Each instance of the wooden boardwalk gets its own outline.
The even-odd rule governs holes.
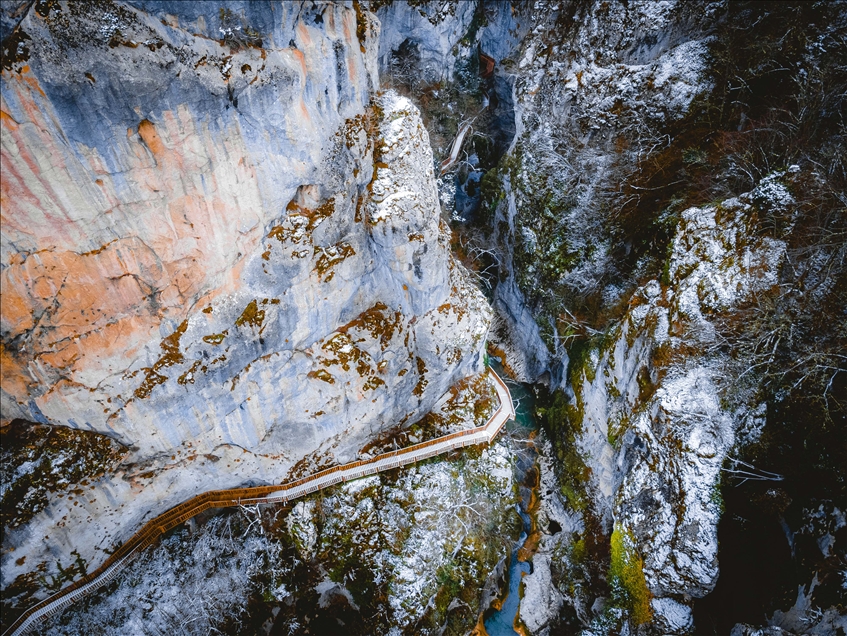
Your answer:
[[[25,633],[40,621],[61,611],[79,599],[114,579],[133,557],[152,544],[167,531],[208,509],[259,504],[285,503],[333,485],[403,466],[459,448],[491,442],[508,420],[514,419],[515,411],[509,390],[502,380],[493,370],[489,369],[499,398],[499,407],[484,426],[465,430],[363,460],[327,469],[285,484],[225,490],[209,491],[190,499],[147,522],[140,530],[113,552],[99,568],[67,587],[27,609],[3,635],[14,636]]]

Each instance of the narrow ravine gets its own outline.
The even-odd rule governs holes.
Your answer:
[[[508,588],[486,613],[484,626],[488,636],[511,636],[521,633],[516,622],[519,614],[521,595],[521,583],[523,576],[532,572],[531,557],[534,525],[531,515],[533,504],[537,499],[537,470],[536,466],[537,454],[533,439],[538,427],[534,417],[534,397],[527,387],[510,379],[505,379],[511,393],[516,412],[515,420],[507,424],[506,433],[517,441],[514,460],[515,480],[519,487],[520,501],[514,506],[521,519],[522,531],[510,554],[507,577]],[[500,363],[493,359],[491,365],[501,377],[508,378]]]

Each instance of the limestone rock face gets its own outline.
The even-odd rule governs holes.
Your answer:
[[[527,31],[500,65],[513,83],[516,135],[507,161],[499,168],[500,191],[493,222],[505,262],[494,301],[516,351],[522,352],[521,369],[529,382],[549,373],[551,388],[561,387],[567,365],[567,329],[561,319],[563,302],[578,305],[584,297],[593,295],[606,307],[618,301],[623,291],[607,282],[615,276],[617,237],[609,236],[608,198],[638,167],[638,163],[665,134],[668,125],[685,115],[695,97],[710,87],[706,76],[706,34],[699,24],[703,16],[693,14],[685,3],[642,0],[625,3],[563,3],[545,0],[520,5],[519,22],[510,32]]]
[[[336,130],[346,120],[362,113],[377,82],[373,54],[361,53],[354,11],[341,7],[302,13],[296,4],[283,3],[243,15],[224,9],[211,15],[153,15],[116,2],[96,12],[57,3],[37,3],[19,25],[19,59],[3,75],[3,268],[4,415],[111,430],[127,443],[138,443],[122,423],[127,405],[149,395],[176,357],[160,362],[162,338],[181,339],[180,323],[220,296],[240,288],[265,237],[301,187],[321,182]],[[209,39],[235,27],[253,40]]]
[[[532,634],[538,634],[555,620],[562,605],[562,596],[552,583],[551,566],[551,557],[543,551],[535,555],[533,559],[533,573],[523,579],[523,596],[520,607],[520,618]]]
[[[428,138],[415,107],[390,93],[375,99],[378,22],[367,12],[342,4],[287,3],[218,5],[142,2],[103,4],[91,10],[74,3],[35,3],[19,23],[17,53],[2,75],[3,240],[2,245],[3,417],[82,427],[111,435],[132,449],[117,472],[90,486],[77,502],[54,500],[25,527],[8,535],[4,546],[3,587],[45,562],[49,571],[76,549],[90,563],[151,516],[198,492],[250,483],[278,483],[307,454],[316,462],[349,461],[373,433],[420,416],[457,380],[481,368],[480,352],[490,319],[486,301],[449,254],[449,234],[441,222]]]
[[[395,53],[412,56],[416,71],[421,73],[425,81],[433,82],[452,79],[457,59],[455,48],[473,21],[477,3],[458,0],[450,0],[446,2],[428,3],[390,2],[386,3],[373,2],[369,3],[383,25],[379,47],[379,65],[381,70],[391,73],[392,58]]]
[[[665,633],[685,633],[691,626],[690,609],[679,599],[705,596],[713,589],[718,577],[717,526],[720,514],[720,469],[735,440],[744,411],[728,412],[719,399],[727,381],[728,361],[723,354],[709,353],[715,342],[714,316],[774,287],[785,250],[784,242],[752,234],[754,192],[716,205],[685,210],[672,245],[667,284],[651,281],[637,290],[626,316],[607,344],[586,361],[575,377],[574,397],[581,420],[577,444],[591,471],[591,491],[608,525],[613,521],[634,535],[644,559],[643,571],[653,597],[654,624]]]

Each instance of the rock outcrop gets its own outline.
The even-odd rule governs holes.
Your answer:
[[[666,282],[650,281],[635,293],[624,321],[573,377],[578,446],[591,472],[591,487],[598,510],[633,535],[644,558],[643,571],[652,595],[655,625],[670,633],[684,632],[691,627],[690,612],[678,600],[705,596],[717,582],[717,524],[720,514],[720,469],[733,444],[740,414],[723,408],[720,397],[727,391],[729,361],[719,353],[709,353],[716,341],[714,325],[706,318],[729,310],[778,285],[777,272],[785,253],[785,244],[767,237],[752,237],[752,194],[712,206],[684,211],[672,248]]]
[[[469,28],[477,11],[477,3],[454,1],[441,3],[371,2],[372,8],[385,28],[380,37],[378,62],[381,70],[389,73],[393,70],[399,73],[415,75],[413,81],[435,82],[452,80],[458,58],[456,47]]]
[[[372,434],[422,416],[452,384],[479,368],[488,321],[487,303],[449,253],[449,233],[441,221],[428,138],[414,105],[390,93],[375,100],[378,23],[369,13],[344,4],[278,3],[248,6],[105,2],[93,11],[75,3],[39,2],[31,6],[12,35],[15,47],[2,83],[3,236],[2,257],[3,417],[85,428],[110,435],[132,449],[117,471],[89,486],[75,501],[55,499],[25,527],[8,534],[4,548],[3,587],[41,565],[51,572],[75,550],[90,564],[150,515],[202,490],[281,480],[304,457],[324,463],[352,459]]]
[[[98,629],[111,633],[163,631],[186,621],[190,633],[206,633],[212,625],[222,632],[262,633],[272,626],[283,633],[303,631],[352,634],[417,634],[462,633],[475,623],[481,609],[478,582],[500,559],[502,538],[511,543],[520,531],[514,510],[516,491],[511,460],[517,445],[513,439],[501,435],[489,448],[446,456],[433,461],[348,482],[300,500],[289,512],[275,506],[249,507],[176,530],[125,568],[112,584],[42,625],[45,633],[74,635]],[[477,426],[481,402],[493,411],[494,383],[486,373],[452,388],[442,406],[412,428],[417,434],[434,425],[439,431]],[[396,437],[376,440],[376,451],[390,448]],[[226,619],[242,620],[236,628]]]
[[[550,372],[553,388],[561,386],[568,361],[565,344],[577,320],[563,310],[592,296],[590,303],[608,306],[620,300],[625,287],[612,282],[621,269],[618,254],[626,237],[610,237],[608,211],[615,189],[639,167],[638,162],[660,139],[668,125],[684,115],[695,96],[709,87],[704,75],[706,48],[697,21],[680,3],[572,3],[538,2],[522,16],[530,31],[508,55],[499,73],[513,73],[516,137],[508,156],[493,175],[500,184],[491,202],[496,241],[503,249],[502,281],[496,291],[495,303],[517,350],[523,353],[522,369],[530,382]]]
[[[477,86],[493,101],[512,85],[516,135],[504,157],[484,175],[494,132],[481,124],[485,116],[458,100],[431,107],[434,120],[455,109],[481,133],[465,141],[466,164],[445,188],[445,200],[455,199],[472,180],[480,184],[482,204],[478,217],[456,207],[468,244],[477,245],[480,270],[488,268],[496,312],[492,336],[519,377],[562,391],[549,411],[563,489],[570,504],[592,517],[585,531],[542,540],[536,573],[527,578],[526,625],[540,634],[557,622],[545,608],[558,604],[555,585],[569,606],[558,617],[600,633],[623,629],[633,594],[607,582],[609,552],[598,548],[589,557],[607,570],[590,572],[570,552],[588,534],[606,546],[614,529],[643,563],[644,611],[628,628],[679,634],[692,629],[691,600],[711,593],[718,577],[717,524],[723,508],[721,492],[737,459],[761,436],[766,420],[782,421],[786,431],[808,416],[807,429],[827,428],[826,439],[841,439],[830,423],[842,408],[829,399],[843,375],[843,330],[825,323],[841,319],[844,293],[838,277],[819,263],[843,263],[843,247],[830,239],[843,236],[843,166],[830,158],[843,154],[840,116],[830,117],[843,92],[844,76],[827,62],[832,51],[844,49],[844,7],[763,6],[756,3],[534,2],[478,4],[478,24],[456,19],[455,30],[465,32],[444,72],[462,86],[462,70],[476,44],[480,72],[495,78]],[[817,466],[836,466],[841,451],[813,452]],[[438,49],[436,36],[424,29],[416,41],[419,50]],[[380,49],[380,68],[390,72],[389,55]],[[798,396],[807,382],[817,397]],[[809,89],[822,97],[813,104],[804,97]],[[814,489],[826,504],[833,491]],[[799,337],[791,323],[809,325]],[[807,514],[795,503],[795,520]],[[595,581],[590,593],[580,582]]]

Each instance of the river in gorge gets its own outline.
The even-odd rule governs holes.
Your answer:
[[[507,579],[508,587],[500,598],[499,610],[496,603],[485,613],[484,626],[488,636],[513,636],[520,633],[515,628],[515,622],[520,608],[521,592],[520,588],[523,576],[532,572],[532,561],[522,560],[521,549],[527,546],[527,539],[532,533],[533,525],[530,513],[535,496],[534,492],[537,487],[537,452],[533,440],[538,429],[534,416],[534,408],[535,398],[528,386],[511,380],[496,359],[492,358],[491,364],[497,373],[504,379],[510,390],[516,411],[516,420],[507,424],[506,433],[514,438],[515,456],[515,479],[519,486],[520,501],[514,506],[521,519],[522,530],[519,538],[512,548],[509,558]]]

